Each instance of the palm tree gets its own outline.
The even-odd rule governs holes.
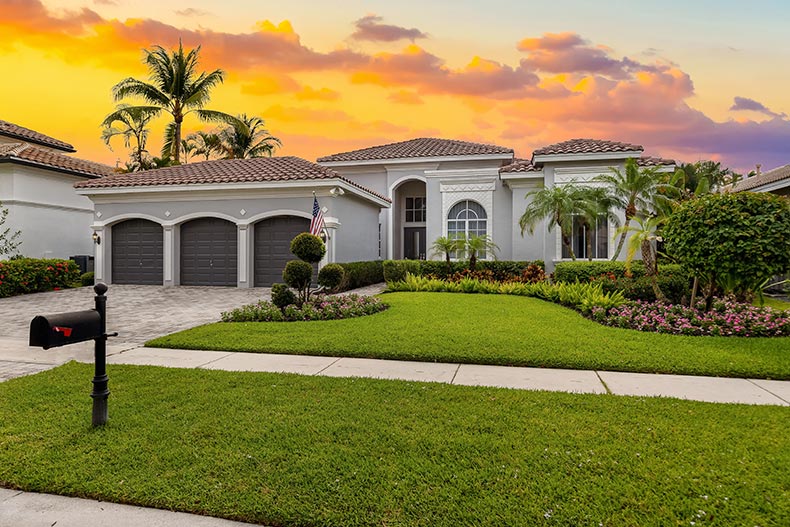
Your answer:
[[[452,238],[445,236],[443,236],[436,239],[431,246],[432,254],[435,255],[444,255],[445,257],[448,270],[448,275],[452,272],[451,254],[461,249],[462,243],[461,239]]]
[[[220,131],[218,135],[223,149],[228,159],[240,158],[271,157],[277,147],[281,146],[281,142],[278,138],[271,136],[265,128],[264,120],[255,116],[248,117],[245,113],[236,117],[237,121]]]
[[[660,230],[666,220],[665,218],[652,216],[646,217],[641,215],[636,217],[636,225],[625,225],[617,231],[622,234],[631,233],[626,258],[626,266],[630,271],[630,264],[634,257],[637,250],[641,250],[642,258],[645,269],[645,273],[651,280],[651,285],[657,300],[664,301],[665,297],[657,282],[657,256],[652,243],[661,241]]]
[[[633,218],[639,213],[649,214],[674,192],[674,186],[660,182],[659,167],[639,167],[635,159],[631,158],[626,161],[624,174],[619,168],[611,167],[609,174],[602,174],[593,179],[608,184],[611,197],[619,208],[623,209],[625,213],[625,223],[617,246],[612,258],[612,262],[618,259],[625,242],[629,226]]]
[[[204,121],[235,123],[237,119],[225,113],[204,108],[210,99],[211,90],[224,81],[224,72],[219,69],[209,72],[197,73],[200,46],[185,53],[180,41],[178,50],[170,52],[158,45],[149,50],[144,50],[144,63],[148,66],[150,83],[129,77],[123,80],[112,88],[114,99],[119,101],[127,97],[140,97],[149,105],[131,106],[156,116],[164,112],[169,113],[173,119],[168,130],[172,138],[169,144],[170,150],[162,152],[163,156],[167,155],[177,162],[181,156],[182,124],[185,116],[192,113]]]
[[[589,261],[593,261],[593,243],[597,230],[597,224],[601,218],[605,218],[607,222],[619,227],[620,223],[619,218],[613,211],[619,205],[619,201],[608,192],[607,189],[600,187],[581,187],[579,191],[582,197],[580,204],[580,214],[578,215],[586,227],[586,253]]]
[[[204,156],[205,160],[209,160],[212,155],[217,155],[223,151],[222,144],[220,138],[216,133],[211,133],[202,131],[198,131],[188,135],[186,139],[187,142],[192,145],[193,151],[193,155],[198,156]]]
[[[576,259],[572,246],[572,233],[574,216],[582,213],[585,200],[584,189],[574,184],[567,184],[530,192],[525,196],[532,199],[519,220],[522,237],[526,231],[532,234],[536,225],[544,219],[548,219],[548,230],[558,227],[561,234],[562,243],[568,250],[572,260]]]
[[[141,170],[143,165],[143,155],[146,151],[146,144],[150,130],[147,126],[155,114],[143,108],[119,104],[115,111],[105,117],[101,125],[103,127],[101,137],[107,146],[112,150],[111,141],[114,137],[122,136],[125,148],[130,148],[134,139],[134,146],[131,154],[132,162],[128,166],[134,170]],[[117,122],[119,126],[115,127]]]
[[[469,257],[469,268],[471,271],[475,271],[478,255],[485,255],[489,252],[496,259],[495,251],[500,249],[487,235],[479,236],[473,235],[468,238],[460,238],[459,240],[464,243],[464,250]]]

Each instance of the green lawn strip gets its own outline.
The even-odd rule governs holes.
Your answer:
[[[573,525],[650,526],[702,524],[721,525],[785,525],[790,524],[788,408],[711,404],[677,400],[538,392],[366,379],[342,379],[259,373],[242,373],[111,365],[110,423],[102,429],[90,429],[90,365],[71,363],[53,370],[0,384],[0,485],[29,491],[48,492],[185,511],[277,526],[492,526]]]
[[[765,297],[764,300],[764,305],[775,309],[782,310],[786,310],[790,309],[790,302],[775,298]],[[759,306],[759,301],[755,300],[754,304]]]
[[[642,372],[783,379],[790,379],[790,338],[687,337],[643,332],[606,327],[586,319],[575,311],[538,299],[501,295],[471,295],[444,293],[394,293],[381,296],[392,308],[372,316],[335,321],[273,323],[216,323],[202,326],[149,341],[147,346],[194,349],[362,357],[390,359]]]

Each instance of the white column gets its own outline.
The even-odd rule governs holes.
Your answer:
[[[319,268],[328,263],[332,263],[336,262],[336,254],[335,250],[336,246],[336,239],[337,231],[341,224],[337,218],[331,217],[325,217],[325,227],[327,234],[327,243],[326,241],[327,249],[326,254],[319,264]]]
[[[164,271],[163,269],[165,287],[174,285],[174,268],[175,264],[174,260],[175,248],[174,225],[163,225],[163,246],[164,252],[163,259]]]
[[[248,256],[248,224],[237,225],[238,231],[238,240],[237,238],[238,250],[237,258],[238,260],[238,287],[250,287],[248,279],[248,264],[247,260]]]

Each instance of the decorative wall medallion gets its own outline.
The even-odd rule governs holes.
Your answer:
[[[242,208],[239,212],[241,216],[247,215],[246,214],[246,210]]]
[[[170,217],[171,216],[171,212],[168,210],[163,214],[167,217]]]
[[[96,212],[96,216],[99,218],[101,218],[103,214],[101,213],[103,212],[100,211]]]

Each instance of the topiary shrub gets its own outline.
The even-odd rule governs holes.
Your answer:
[[[299,260],[290,260],[286,265],[282,275],[285,283],[296,290],[299,294],[298,303],[301,306],[304,302],[308,300],[308,295],[313,272],[313,268],[311,264],[305,261]]]
[[[326,248],[324,242],[317,236],[307,233],[301,233],[292,240],[290,247],[291,252],[303,261],[311,263],[318,263],[324,256],[326,252]]]
[[[81,285],[84,286],[90,286],[94,285],[94,272],[85,272],[87,273],[83,273],[80,277]]]
[[[337,288],[343,281],[345,272],[342,266],[338,264],[327,264],[319,271],[317,280],[319,285],[320,285],[331,291]]]
[[[271,300],[273,304],[282,310],[287,306],[297,303],[297,298],[294,292],[285,284],[279,283],[272,284]]]
[[[706,308],[710,310],[715,287],[721,287],[725,293],[733,294],[742,299],[749,292],[761,293],[761,286],[773,276],[790,270],[790,202],[786,198],[767,193],[740,192],[708,195],[682,203],[668,219],[663,231],[666,252],[685,265],[706,287]]]

